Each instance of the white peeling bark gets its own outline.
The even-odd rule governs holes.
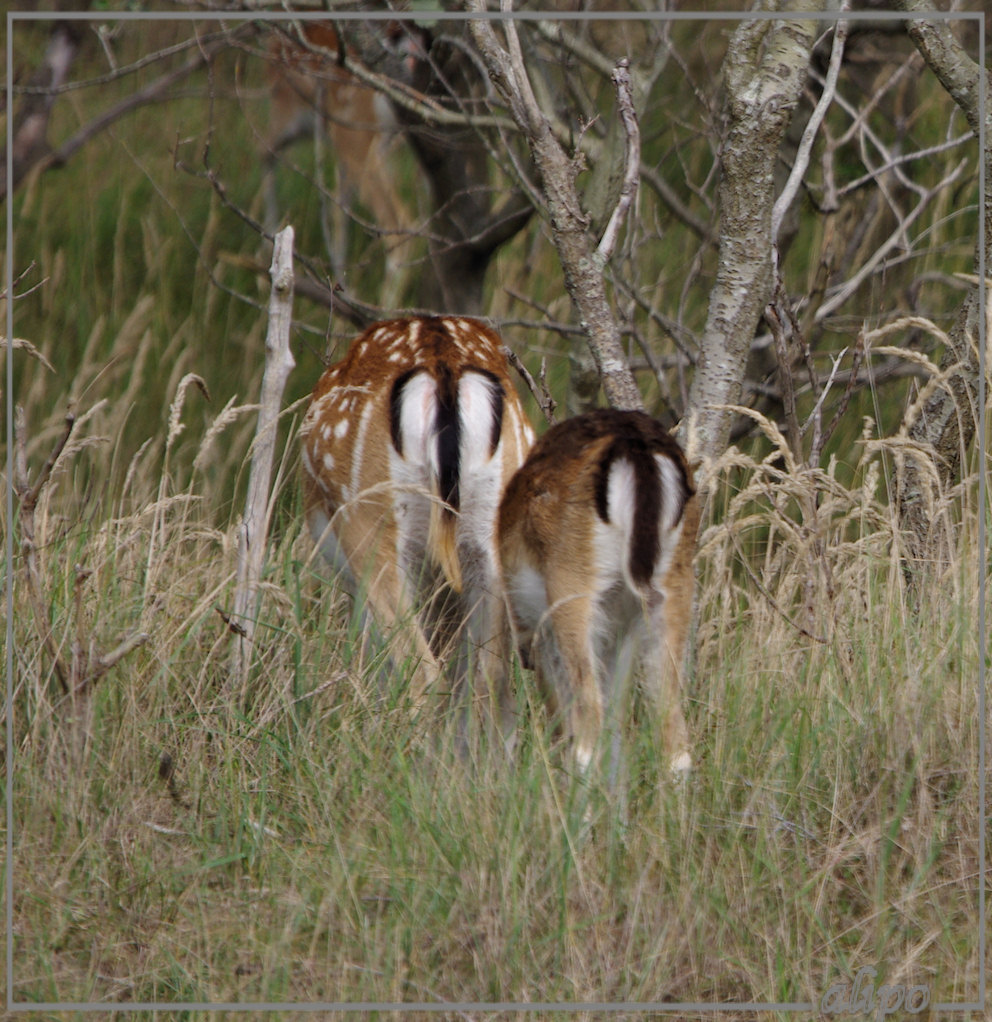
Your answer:
[[[719,260],[699,357],[689,396],[689,413],[682,429],[693,459],[719,457],[729,441],[734,412],[718,406],[740,404],[747,358],[758,323],[771,298],[774,284],[774,251],[771,220],[775,201],[773,173],[782,139],[805,83],[816,23],[785,17],[773,20],[742,22],[734,33],[724,63],[730,124],[721,157]],[[822,3],[812,0],[797,4],[778,1],[778,7],[811,12],[822,10]]]

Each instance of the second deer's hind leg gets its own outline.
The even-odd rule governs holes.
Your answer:
[[[637,664],[637,636],[628,628],[623,627],[611,630],[601,641],[599,655],[605,716],[604,727],[609,740],[608,784],[610,789],[622,799],[628,782],[626,759],[623,752],[624,724],[629,715],[631,687]]]
[[[660,729],[662,742],[672,775],[683,777],[691,770],[692,762],[688,729],[682,708],[683,688],[683,662],[687,624],[675,614],[670,621],[665,613],[667,601],[662,593],[653,590],[645,601],[645,624],[640,673],[642,687],[652,708],[656,724]]]
[[[584,772],[590,767],[602,732],[604,713],[603,698],[596,672],[596,655],[591,631],[593,611],[592,598],[588,593],[576,593],[573,586],[556,584],[555,578],[548,578],[549,612],[554,639],[554,656],[560,659],[560,666],[542,663],[541,668],[547,673],[549,667],[552,673],[548,679],[554,686],[560,704],[564,710],[577,766]],[[538,638],[539,651],[546,644]],[[541,660],[548,660],[547,652],[543,652]]]

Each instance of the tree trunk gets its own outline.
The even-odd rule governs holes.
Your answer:
[[[514,22],[508,19],[503,26],[508,48],[500,47],[490,21],[474,20],[469,25],[493,83],[507,103],[528,144],[541,183],[546,215],[562,268],[566,288],[577,311],[600,376],[606,398],[612,408],[643,409],[643,403],[621,344],[620,332],[608,298],[603,273],[603,260],[590,233],[589,217],[582,210],[575,182],[579,164],[565,153],[535,97],[525,67]],[[468,11],[485,11],[485,0],[469,0]],[[504,0],[504,10],[513,6]]]
[[[15,191],[25,174],[51,150],[47,137],[50,115],[59,89],[65,82],[84,35],[83,22],[58,21],[53,26],[42,63],[27,82],[28,86],[53,90],[49,92],[28,93],[13,114],[12,141],[12,180],[8,182],[6,151],[0,167],[0,201]],[[13,105],[8,99],[8,108],[13,111]]]
[[[733,413],[716,406],[739,404],[751,342],[774,288],[774,251],[771,224],[775,198],[774,171],[783,138],[805,83],[816,23],[796,20],[743,21],[734,33],[724,62],[729,128],[721,154],[720,237],[718,267],[696,369],[689,395],[689,412],[681,427],[693,458],[716,458],[729,443]],[[776,0],[776,8],[814,12],[823,8],[820,0],[810,0],[797,4]]]
[[[512,190],[498,205],[490,178],[490,152],[479,129],[431,120],[425,103],[419,111],[394,103],[394,113],[429,183],[431,215],[426,228],[430,255],[430,270],[421,281],[420,303],[432,311],[478,315],[482,313],[487,272],[497,251],[527,225],[534,211],[525,194]],[[437,106],[455,111],[470,107],[482,84],[476,65],[466,59],[464,50],[447,39],[432,40],[430,34],[410,26],[406,30],[411,34],[405,60],[399,60],[395,49],[383,48],[379,21],[372,31],[356,30],[351,38],[366,65],[421,95]]]
[[[950,344],[939,363],[947,385],[937,386],[914,420],[904,424],[909,438],[924,456],[932,456],[940,489],[946,489],[960,473],[964,455],[974,438],[980,412],[981,370],[980,345],[984,287],[977,281],[965,298],[949,334]],[[983,82],[980,66],[967,55],[954,37],[947,22],[908,19],[907,30],[924,59],[963,112],[974,133],[980,137],[980,90],[984,89],[985,117],[992,118],[992,86],[988,71]],[[916,461],[908,459],[898,481],[897,504],[904,540],[904,564],[909,580],[915,582],[923,566],[941,557],[946,534],[938,526],[939,494],[935,494],[931,475]],[[977,239],[975,257],[976,267],[987,266],[992,255],[992,155],[987,147],[984,153],[984,236]],[[899,0],[899,7],[906,12],[925,12],[930,8],[920,0]],[[988,146],[990,121],[986,121],[986,142]]]

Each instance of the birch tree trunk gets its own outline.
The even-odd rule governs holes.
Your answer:
[[[772,213],[775,201],[774,172],[784,134],[804,87],[814,38],[815,22],[779,19],[745,21],[735,30],[724,62],[729,128],[721,153],[720,234],[717,277],[711,294],[698,362],[689,393],[689,413],[681,428],[692,458],[716,458],[728,445],[734,413],[716,406],[740,403],[748,353],[759,321],[772,296],[774,284],[774,255]],[[773,0],[772,10],[817,12],[823,8],[822,0]]]
[[[934,468],[942,490],[947,488],[960,473],[964,455],[974,438],[980,414],[981,382],[980,340],[985,286],[977,279],[961,306],[949,335],[950,344],[939,363],[946,383],[936,387],[914,420],[903,424],[912,447],[933,464],[925,465],[916,459],[908,459],[898,480],[897,505],[904,538],[904,565],[910,581],[917,581],[920,569],[942,556],[946,535],[940,527],[939,498],[933,487]],[[968,56],[955,38],[947,22],[913,19],[907,21],[907,30],[924,59],[962,111],[970,127],[979,138],[981,94],[984,90],[986,145],[984,153],[984,238],[978,237],[975,254],[976,272],[992,258],[992,155],[988,147],[992,117],[992,80],[987,72],[983,82],[980,66]],[[931,8],[920,0],[899,0],[898,7],[907,12],[925,12]]]

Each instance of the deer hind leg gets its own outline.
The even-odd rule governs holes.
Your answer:
[[[408,255],[409,237],[414,233],[415,217],[400,196],[393,169],[395,162],[392,157],[393,140],[384,135],[376,139],[364,167],[363,176],[363,199],[371,210],[375,223],[382,232],[380,241],[384,254],[384,279],[380,302],[384,309],[399,308],[403,301],[403,295],[413,276],[413,272]]]
[[[413,672],[410,679],[409,696],[411,711],[416,715],[431,695],[438,692],[442,668],[421,626],[420,619],[411,587],[393,562],[387,561],[367,580],[363,593],[378,631],[389,648],[391,661],[398,667],[405,662],[413,663]]]
[[[491,578],[486,583],[466,589],[463,606],[466,615],[461,644],[467,673],[460,676],[473,678],[473,693],[479,696],[477,703],[485,724],[484,731],[491,733],[495,727],[506,754],[512,753],[516,732],[517,720],[511,683],[509,629],[504,601],[500,593],[494,591],[496,582]]]
[[[573,755],[580,770],[586,773],[592,763],[603,727],[604,712],[603,697],[596,674],[596,658],[591,635],[592,601],[589,595],[561,589],[549,579],[548,592],[553,642],[549,643],[546,636],[538,635],[539,668],[556,690],[559,703],[565,710],[568,731],[573,745]]]
[[[296,92],[284,84],[274,94],[270,114],[270,128],[263,147],[262,160],[263,167],[262,182],[264,227],[268,233],[273,234],[279,229],[282,216],[278,194],[279,169],[284,159],[285,151],[303,139],[312,139],[321,131],[320,122],[312,100],[300,102]]]
[[[622,736],[624,732],[624,720],[628,713],[631,682],[637,668],[638,640],[637,630],[615,625],[615,621],[609,623],[610,631],[601,638],[598,654],[603,680],[604,714],[604,727],[609,739],[608,783],[611,791],[624,801],[627,780],[625,759],[622,749]],[[622,595],[614,593],[610,596],[622,599]]]
[[[411,708],[414,713],[418,713],[429,693],[437,691],[441,668],[421,627],[410,585],[393,558],[374,558],[367,542],[355,546],[350,557],[346,552],[347,548],[327,523],[324,513],[313,513],[310,522],[311,531],[323,558],[331,568],[337,571],[351,594],[361,607],[360,621],[366,649],[369,644],[389,649],[389,660],[394,670],[406,660],[413,664],[409,693]],[[357,579],[352,564],[369,566],[367,572]],[[391,679],[388,674],[380,674],[380,681],[385,689]]]
[[[652,707],[656,721],[660,729],[663,745],[669,760],[670,771],[676,777],[684,777],[691,770],[692,762],[688,729],[682,709],[683,681],[683,666],[689,615],[680,615],[661,592],[652,590],[646,599],[645,614],[644,645],[641,658],[641,684]]]

